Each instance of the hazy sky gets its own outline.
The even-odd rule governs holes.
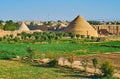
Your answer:
[[[61,20],[66,20],[70,21],[74,19],[77,15],[80,15],[84,17],[85,19],[90,20],[120,20],[120,0],[0,0],[0,19],[6,20],[10,20],[10,19],[15,21],[28,20],[36,20],[41,21],[54,20],[52,21]]]

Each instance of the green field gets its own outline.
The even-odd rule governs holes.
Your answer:
[[[29,44],[25,43],[21,44],[9,44],[1,43],[0,46],[0,51],[8,52],[8,53],[22,56],[26,56],[27,55],[26,48],[28,47],[32,47],[39,51],[39,53],[47,53],[49,52],[58,53],[62,55],[69,54],[81,55],[88,54],[96,54],[100,53],[115,52],[119,52],[120,50],[120,43],[119,41],[115,42],[117,41],[113,42],[109,42],[93,43],[88,43],[88,42],[80,44],[73,43],[69,43],[63,44],[64,43],[58,44]],[[115,47],[116,46],[118,47]]]

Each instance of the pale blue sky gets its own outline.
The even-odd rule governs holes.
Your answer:
[[[67,20],[71,21],[72,20],[78,15],[80,15],[84,17],[85,19],[90,20],[120,20],[120,0],[0,0],[0,19],[6,20],[10,20],[10,19],[15,21],[30,20],[44,21],[51,20],[55,21],[58,20]]]

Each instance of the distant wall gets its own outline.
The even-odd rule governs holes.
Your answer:
[[[120,35],[120,25],[92,25],[98,32],[99,34],[106,35]]]
[[[15,36],[17,36],[18,33],[26,32],[27,33],[39,32],[43,32],[40,30],[36,30],[24,31],[17,30],[15,31],[8,31],[0,30],[0,37],[4,37],[2,36],[13,34]]]

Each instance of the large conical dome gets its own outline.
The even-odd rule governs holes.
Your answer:
[[[24,22],[23,21],[19,29],[21,31],[30,31],[28,27],[26,26]]]
[[[66,32],[73,32],[73,33],[87,36],[87,35],[91,36],[98,37],[98,34],[96,30],[83,18],[84,17],[78,16],[68,25],[68,27],[63,30]]]

